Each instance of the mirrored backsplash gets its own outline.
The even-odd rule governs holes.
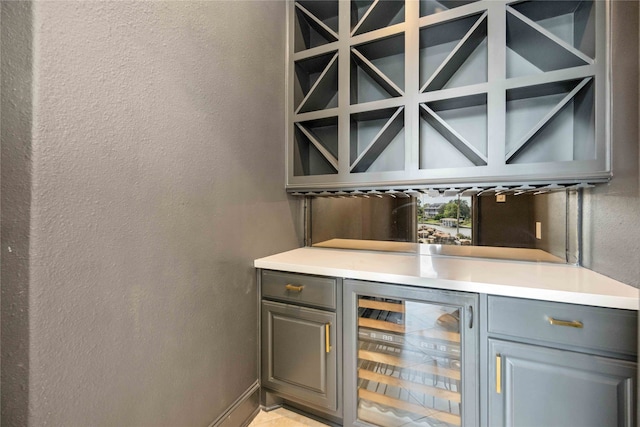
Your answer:
[[[393,197],[347,197],[341,198],[309,197],[310,211],[308,218],[307,241],[310,246],[407,252],[438,255],[507,259],[576,264],[580,264],[581,190],[567,190],[558,192],[539,194],[495,194],[466,197],[422,194],[416,197],[397,198]]]

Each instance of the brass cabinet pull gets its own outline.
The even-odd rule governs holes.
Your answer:
[[[330,329],[331,323],[327,323],[326,325],[325,323],[325,349],[326,353],[329,353],[331,349],[330,342]]]
[[[304,285],[300,285],[286,284],[284,288],[288,291],[302,292],[303,288],[304,290]]]
[[[583,328],[583,323],[579,321],[571,321],[556,319],[548,316],[548,320],[551,325],[563,326],[577,328]]]
[[[496,358],[496,392],[497,394],[501,394],[501,355],[497,353]]]

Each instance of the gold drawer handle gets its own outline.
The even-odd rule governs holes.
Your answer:
[[[331,351],[330,340],[330,329],[331,323],[327,323],[326,325],[325,323],[325,349],[326,353],[329,353]]]
[[[497,394],[501,394],[502,386],[502,375],[501,370],[502,366],[501,359],[501,355],[497,353],[496,358],[496,392]]]
[[[577,328],[583,328],[583,323],[579,321],[569,321],[565,320],[555,319],[551,317],[548,317],[548,320],[551,325],[563,326]]]
[[[303,288],[304,290],[304,285],[300,285],[286,284],[284,288],[288,291],[302,292]]]

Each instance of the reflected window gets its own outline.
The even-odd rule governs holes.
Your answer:
[[[417,242],[429,244],[460,245],[472,245],[473,240],[472,197],[430,197],[426,195],[422,195],[417,198]]]
[[[446,255],[580,264],[580,220],[580,194],[577,189],[540,194],[485,194],[464,197],[460,195],[446,196],[438,191],[413,196],[395,197],[383,193],[362,195],[355,197],[309,197],[310,211],[308,218],[307,244],[312,246],[422,253]]]

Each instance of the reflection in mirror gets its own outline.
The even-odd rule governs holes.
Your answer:
[[[396,198],[387,196],[377,197],[350,197],[338,198],[310,197],[309,241],[312,246],[408,252],[437,255],[464,256],[576,264],[580,263],[580,209],[581,193],[575,189],[541,194],[529,193],[517,195],[512,193],[477,195],[465,197],[458,195],[446,196],[442,193],[430,194],[421,194],[415,197]]]

